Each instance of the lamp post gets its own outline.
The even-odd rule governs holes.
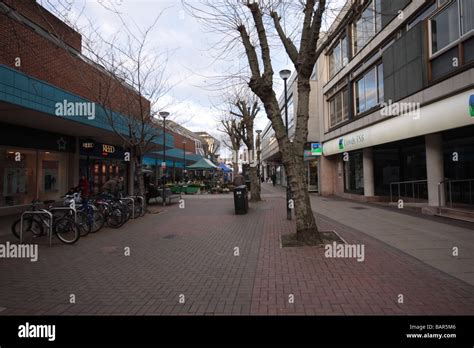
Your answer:
[[[169,115],[169,112],[164,111],[159,113],[160,115],[163,119],[163,161],[162,165],[163,171],[163,176],[166,177],[166,141],[165,143],[166,135],[166,119]],[[166,204],[166,194],[164,181],[163,179],[162,186],[163,184],[162,192],[162,196],[163,206],[167,205]]]
[[[284,95],[285,101],[284,99],[285,111],[285,119],[286,133],[289,141],[288,117],[288,108],[287,85],[287,81],[290,77],[291,75],[291,71],[286,69],[280,71],[280,77],[283,79],[284,83]],[[287,215],[287,219],[290,220],[292,219],[292,215],[291,210],[289,204],[289,202],[291,198],[291,192],[288,177],[288,173],[286,173],[287,182],[286,185],[286,197]]]
[[[186,139],[183,139],[182,143],[183,145],[183,182],[185,181],[186,169],[186,146],[187,142]]]
[[[256,130],[257,136],[257,163],[258,167],[257,174],[259,181],[258,186],[259,184],[259,188],[261,188],[261,177],[262,173],[261,168],[261,136],[262,130]]]

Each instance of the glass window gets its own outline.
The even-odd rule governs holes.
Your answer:
[[[360,80],[356,82],[356,106],[357,114],[366,110],[365,101],[365,82],[364,78],[361,78]]]
[[[348,192],[358,194],[364,194],[364,187],[363,164],[363,156],[362,151],[354,151],[350,153],[349,160],[344,163],[344,173],[345,191]]]
[[[41,151],[39,154],[39,198],[41,200],[57,200],[68,191],[67,159],[69,155],[60,153],[45,152]]]
[[[375,66],[366,72],[364,76],[359,79],[355,84],[356,104],[356,112],[361,113],[374,107],[383,101],[383,68],[382,64],[378,64],[380,65]]]
[[[22,205],[31,203],[36,197],[37,186],[36,185],[36,175],[37,155],[36,151],[28,150],[17,148],[12,148],[0,147],[0,207],[9,206]]]
[[[365,9],[360,18],[355,22],[354,29],[354,52],[356,53],[362,49],[375,34],[375,14],[373,8],[373,2],[371,2],[369,6]]]
[[[463,35],[474,29],[474,1],[472,0],[461,0],[462,26],[462,33]]]
[[[344,89],[336,93],[329,101],[330,128],[331,127],[348,120],[348,105],[349,101],[348,96],[348,89],[346,86]]]
[[[384,81],[383,68],[383,64],[379,64],[377,68],[378,88],[378,103],[382,103],[384,100]]]
[[[459,28],[459,19],[458,6],[457,1],[455,1],[445,9],[436,15],[431,19],[431,31],[432,53],[435,53],[440,50],[452,43],[456,41],[460,37]]]
[[[329,57],[329,72],[330,78],[332,77],[348,63],[347,40],[345,36],[343,38],[338,40],[338,42],[332,51]]]
[[[378,93],[377,85],[376,68],[372,68],[374,69],[369,70],[365,76],[365,83],[366,109],[369,109],[377,105],[378,101],[377,95]]]

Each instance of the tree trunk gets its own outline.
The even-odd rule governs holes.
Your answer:
[[[138,196],[142,196],[144,199],[143,203],[145,211],[146,211],[146,195],[145,180],[144,175],[142,169],[142,156],[137,154],[137,155],[133,156],[135,157],[135,175],[138,179]]]
[[[285,170],[289,170],[289,182],[292,195],[292,199],[294,203],[294,209],[297,227],[297,240],[303,242],[311,240],[312,241],[322,242],[315,220],[313,211],[312,210],[308,188],[305,178],[305,167],[304,160],[298,156],[294,158],[293,164],[287,168],[285,165]]]
[[[260,192],[259,180],[257,174],[257,167],[251,165],[250,170],[251,190],[251,196],[250,201],[255,202],[261,201]]]

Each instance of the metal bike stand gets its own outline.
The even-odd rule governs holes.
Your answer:
[[[142,206],[142,211],[143,211],[145,207],[144,204],[145,201],[143,196],[131,196],[135,199],[136,199],[140,200],[141,208]]]
[[[77,222],[77,210],[75,208],[69,207],[54,207],[49,210],[51,211],[62,210],[66,210],[70,211],[69,210],[73,211],[74,215],[74,222]]]
[[[20,221],[20,244],[22,244],[23,240],[23,221],[24,215],[48,215],[49,221],[50,221],[49,228],[49,243],[50,247],[52,245],[53,225],[53,217],[52,213],[46,210],[40,210],[36,211],[26,211],[22,213]]]
[[[123,197],[125,198],[120,198],[120,200],[129,201],[131,200],[132,202],[132,207],[131,218],[134,219],[134,214],[135,210],[134,209],[135,205],[135,201],[134,198],[130,197]]]

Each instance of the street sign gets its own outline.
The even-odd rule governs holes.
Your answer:
[[[161,164],[161,168],[164,169],[166,169],[166,162],[162,162]]]

